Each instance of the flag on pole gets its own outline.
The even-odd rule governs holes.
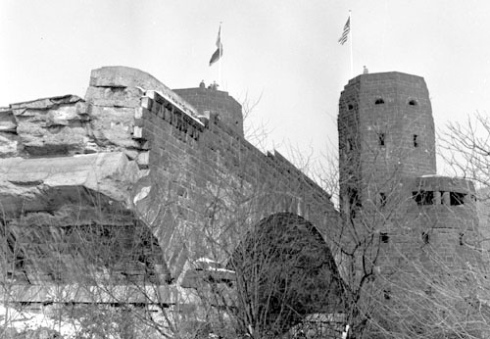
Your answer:
[[[342,45],[348,40],[348,36],[350,31],[350,15],[345,25],[341,36],[338,42]]]
[[[221,32],[221,25],[220,25],[218,33],[217,41],[216,43],[217,49],[213,54],[210,60],[209,65],[210,66],[221,58],[223,54],[223,46],[221,42],[221,36],[220,38]]]

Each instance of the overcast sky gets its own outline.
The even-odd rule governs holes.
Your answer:
[[[261,98],[248,123],[268,131],[264,146],[288,154],[290,149],[297,149],[306,158],[319,159],[337,146],[336,116],[340,92],[350,77],[350,44],[338,45],[338,41],[350,9],[352,13],[354,76],[361,73],[364,64],[372,72],[398,71],[424,76],[429,88],[435,121],[438,127],[442,127],[449,121],[465,120],[468,114],[490,112],[490,2],[482,0],[371,0],[367,1],[325,0],[177,0],[173,1],[163,0],[0,0],[0,106],[39,98],[66,94],[85,95],[91,69],[112,65],[121,65],[138,68],[151,74],[171,88],[197,87],[200,80],[221,82],[220,89],[227,91],[240,102],[247,95],[252,101]],[[220,21],[222,25],[223,59],[209,68],[208,62],[216,47],[215,42]]]

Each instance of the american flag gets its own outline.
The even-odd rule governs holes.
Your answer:
[[[338,42],[342,45],[348,40],[348,36],[350,31],[350,15],[345,25],[341,36]]]

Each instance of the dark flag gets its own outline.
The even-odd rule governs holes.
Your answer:
[[[217,41],[216,43],[217,49],[213,54],[210,60],[209,65],[210,66],[221,58],[223,54],[223,45],[222,45],[220,36],[221,34],[221,25],[220,25],[218,33]]]

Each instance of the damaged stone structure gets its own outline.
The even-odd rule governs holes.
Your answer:
[[[250,323],[253,311],[266,315],[254,325],[282,334],[301,325],[323,328],[321,334],[340,338],[346,312],[355,313],[342,296],[348,283],[355,287],[363,273],[406,281],[404,273],[413,273],[414,262],[434,273],[438,268],[431,259],[435,255],[452,268],[481,265],[481,257],[473,245],[479,234],[473,184],[467,180],[436,175],[434,122],[424,78],[397,72],[360,75],[349,81],[340,97],[338,125],[339,135],[340,212],[334,208],[330,195],[278,152],[263,154],[244,138],[241,104],[215,86],[171,90],[149,74],[129,67],[105,67],[93,70],[85,98],[68,95],[13,104],[0,110],[0,220],[2,301],[14,305],[109,305],[116,308],[129,306],[150,313],[154,328],[167,334],[209,322],[211,313],[220,321],[230,321],[222,311],[231,308]],[[379,285],[382,303],[389,303],[396,284]],[[285,298],[296,312],[283,312],[276,301]],[[249,279],[263,282],[248,294]],[[249,334],[257,329],[240,324]],[[351,258],[344,258],[342,253],[355,253]],[[356,271],[356,259],[363,261]]]
[[[435,130],[428,90],[423,77],[396,72],[364,74],[349,81],[340,97],[338,122],[340,159],[340,208],[344,222],[356,223],[371,218],[376,232],[383,235],[383,244],[395,244],[409,260],[424,256],[424,252],[419,249],[420,244],[426,242],[448,261],[455,262],[478,261],[479,255],[473,246],[463,246],[475,243],[479,235],[479,222],[476,210],[475,188],[471,180],[437,175],[436,164]],[[388,251],[388,256],[394,256],[393,251]],[[395,209],[397,215],[391,215]]]
[[[204,303],[227,306],[201,297],[207,291],[206,282],[230,284],[235,273],[229,262],[239,243],[253,236],[253,229],[262,219],[279,215],[291,220],[306,219],[312,226],[300,232],[312,233],[324,254],[314,261],[326,267],[337,297],[323,302],[320,308],[308,312],[331,312],[341,293],[338,272],[330,252],[332,235],[337,229],[338,215],[328,194],[278,152],[264,154],[244,139],[241,105],[226,92],[204,87],[172,90],[147,73],[129,67],[104,67],[92,71],[85,98],[68,95],[13,104],[0,110],[0,196],[3,300],[16,304],[65,304],[156,305],[181,318],[193,313],[197,320],[207,319],[204,311],[189,311],[190,306]],[[285,232],[294,231],[296,223],[281,221]]]
[[[357,276],[351,280],[356,281],[370,275],[375,275],[371,298],[380,306],[376,311],[382,325],[374,329],[374,338],[383,337],[383,330],[394,337],[468,337],[488,338],[488,292],[480,286],[488,285],[486,269],[488,265],[482,235],[482,223],[478,218],[475,185],[468,179],[438,175],[436,169],[435,129],[428,89],[422,77],[396,72],[363,74],[351,79],[340,95],[338,123],[339,137],[340,213],[344,227],[351,230],[349,239],[344,242],[347,251],[357,251]],[[455,326],[424,326],[445,322],[459,325]],[[487,325],[474,326],[480,322]]]

